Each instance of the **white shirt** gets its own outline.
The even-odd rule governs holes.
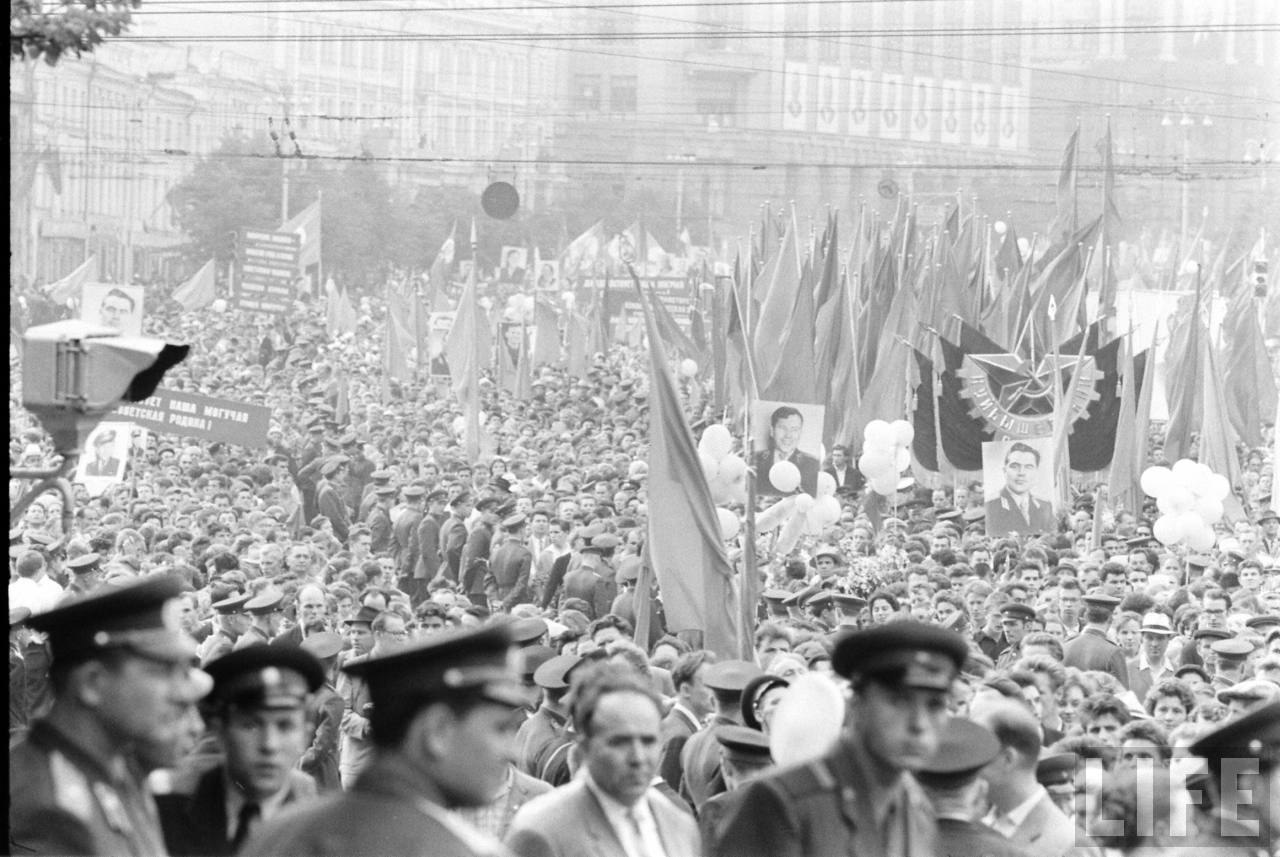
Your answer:
[[[607,794],[596,784],[588,771],[585,778],[586,785],[598,800],[609,823],[628,857],[667,857],[647,796],[638,801],[634,806],[628,807]]]
[[[1007,838],[1011,838],[1017,830],[1030,814],[1035,806],[1047,792],[1042,785],[1038,785],[1028,798],[1005,814],[999,814],[997,809],[993,808],[983,820],[988,825]]]

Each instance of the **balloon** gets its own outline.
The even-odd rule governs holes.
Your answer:
[[[894,464],[897,472],[904,470],[910,466],[911,462],[911,454],[909,449],[905,447],[901,447],[897,451]]]
[[[733,511],[723,508],[717,508],[716,511],[719,523],[722,538],[725,542],[734,539],[738,534],[741,528],[741,523],[739,518]]]
[[[817,478],[816,493],[817,498],[824,498],[831,497],[835,492],[837,488],[835,477],[825,471],[820,473]]]
[[[815,505],[805,516],[805,524],[804,533],[807,535],[819,536],[827,525],[819,507]]]
[[[1192,475],[1192,489],[1195,494],[1203,496],[1207,494],[1214,472],[1206,465],[1197,461],[1193,468]]]
[[[698,371],[698,366],[697,362],[690,358],[686,358],[681,361],[679,368],[681,376],[689,378],[696,376]]]
[[[805,494],[801,494],[796,497],[794,505],[795,511],[800,514],[806,515],[815,507],[815,500],[811,495]]]
[[[1222,501],[1209,496],[1201,496],[1194,505],[1194,510],[1201,518],[1206,525],[1216,524],[1220,521],[1224,513],[1224,507]]]
[[[740,456],[730,453],[719,460],[719,473],[722,480],[732,483],[745,479],[747,471],[747,464]]]
[[[905,420],[896,420],[891,425],[894,435],[896,444],[901,447],[910,446],[914,439],[914,429],[911,423]]]
[[[1194,495],[1185,487],[1175,485],[1164,494],[1158,498],[1157,503],[1161,511],[1173,514],[1180,514],[1190,510],[1195,501]],[[1162,502],[1166,506],[1160,506]]]
[[[776,489],[784,494],[792,492],[800,485],[801,475],[797,466],[789,461],[781,461],[772,465],[768,474],[769,480]]]
[[[1158,498],[1163,495],[1172,484],[1172,473],[1169,468],[1161,466],[1154,466],[1146,469],[1141,475],[1140,484],[1143,491],[1146,495]]]
[[[864,436],[865,446],[878,446],[891,447],[895,445],[895,437],[893,428],[889,423],[883,420],[872,420],[864,430]]]
[[[756,518],[756,530],[761,533],[770,532],[792,517],[794,497],[789,497],[778,501],[759,513]]]
[[[817,498],[815,505],[815,509],[821,510],[824,520],[827,525],[833,524],[839,521],[842,510],[840,503],[836,497],[830,495]]]
[[[532,315],[536,306],[536,299],[531,295],[524,295],[522,301],[522,308],[525,315]]]
[[[886,496],[892,495],[897,489],[898,479],[896,474],[889,474],[874,477],[870,479],[871,488],[877,493]]]
[[[717,460],[705,452],[699,450],[698,455],[703,472],[709,484],[710,483],[716,481],[719,474],[719,464]]]
[[[733,438],[728,428],[721,424],[713,424],[705,429],[700,439],[699,450],[705,452],[717,461],[723,458],[732,450]]]
[[[1189,459],[1180,459],[1173,466],[1171,471],[1176,484],[1189,488],[1193,484],[1196,462]]]
[[[1224,501],[1230,493],[1231,489],[1229,480],[1224,476],[1220,474],[1212,474],[1209,483],[1209,487],[1206,495],[1220,501]]]
[[[875,449],[870,449],[863,452],[858,461],[858,469],[869,478],[894,473],[894,463],[892,456]]]
[[[210,308],[216,313],[223,313],[227,310],[228,304],[226,300],[221,298],[217,298],[211,303]]]
[[[1181,538],[1184,540],[1207,526],[1202,519],[1196,512],[1188,510],[1178,515],[1176,519],[1178,530]]]
[[[1207,525],[1202,525],[1201,527],[1187,536],[1187,546],[1191,549],[1197,551],[1205,551],[1209,550],[1214,546],[1216,539],[1216,535],[1211,527]]]
[[[1177,519],[1167,513],[1156,520],[1152,528],[1152,534],[1159,541],[1166,546],[1174,544],[1181,538],[1181,534],[1177,531]]]
[[[775,553],[781,557],[791,552],[803,531],[805,523],[805,517],[801,515],[792,515],[782,527],[774,546]]]
[[[461,435],[465,433],[467,422],[466,417],[460,415],[453,420],[452,427],[454,434]]]

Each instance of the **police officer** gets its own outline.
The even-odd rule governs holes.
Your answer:
[[[154,802],[143,787],[142,774],[130,748],[180,741],[184,727],[182,715],[189,704],[188,666],[195,653],[195,644],[178,626],[180,582],[168,576],[147,578],[117,586],[106,586],[95,595],[73,601],[27,620],[32,628],[48,635],[53,661],[54,704],[46,717],[34,721],[26,738],[12,750],[10,762],[9,853],[155,856],[167,854]]]
[[[945,726],[936,753],[915,774],[934,808],[939,838],[948,857],[1030,857],[1029,853],[977,819],[985,812],[985,794],[979,781],[979,772],[1001,752],[1001,744],[991,731],[972,721],[962,718],[951,718]]]
[[[210,663],[206,669],[214,682],[205,708],[211,730],[217,737],[224,761],[210,769],[186,770],[175,779],[171,792],[156,797],[169,854],[209,857],[234,854],[257,825],[270,819],[290,803],[314,797],[317,788],[311,777],[294,768],[306,747],[306,708],[309,697],[324,683],[323,669],[315,657],[293,646],[251,646],[231,653]]]
[[[87,595],[97,588],[102,579],[102,560],[99,554],[95,552],[89,552],[69,560],[63,565],[73,573],[74,577],[67,589],[68,593],[79,595]]]
[[[741,660],[725,660],[707,667],[704,676],[704,684],[712,692],[715,702],[715,713],[712,719],[690,737],[681,750],[681,792],[697,809],[710,797],[725,790],[725,785],[720,769],[719,745],[715,739],[715,729],[722,726],[743,725],[741,706],[743,691],[751,681],[761,675],[763,671],[753,663]]]
[[[299,763],[300,769],[314,779],[317,789],[322,792],[341,789],[339,765],[339,728],[345,709],[345,701],[336,689],[334,676],[338,656],[343,647],[343,638],[335,632],[321,631],[306,638],[301,644],[302,649],[315,657],[324,669],[325,682],[313,695],[310,705],[311,735],[310,742]]]
[[[244,611],[245,605],[254,597],[248,593],[235,593],[212,604],[216,619],[216,629],[201,645],[199,652],[202,666],[232,651],[238,639],[249,630],[253,620]]]
[[[1197,819],[1198,844],[1224,849],[1222,853],[1268,857],[1280,850],[1280,699],[1258,707],[1235,719],[1229,720],[1191,745],[1190,752],[1207,760],[1214,810]]]
[[[716,727],[713,734],[719,746],[721,770],[727,791],[711,797],[705,802],[699,815],[699,827],[706,850],[714,850],[713,844],[719,837],[721,822],[734,808],[741,794],[741,786],[767,772],[774,765],[767,736],[757,729],[744,726],[727,725]]]
[[[270,643],[279,632],[283,619],[283,609],[282,604],[284,595],[282,591],[268,588],[263,590],[244,604],[243,609],[251,618],[253,624],[235,641],[234,650],[238,651],[251,646]]]
[[[1104,592],[1095,592],[1085,596],[1085,626],[1082,632],[1065,643],[1063,662],[1065,666],[1075,667],[1083,671],[1099,670],[1111,674],[1124,686],[1128,687],[1128,670],[1123,651],[1105,636],[1113,614],[1121,600]]]
[[[402,491],[404,503],[394,521],[392,547],[392,552],[395,562],[398,586],[412,596],[417,588],[414,579],[422,548],[419,539],[419,529],[423,516],[423,498],[426,492],[422,485],[408,485]]]
[[[442,555],[441,557],[443,527],[448,517],[445,511],[445,502],[449,494],[444,489],[438,488],[425,494],[426,511],[419,522],[417,532],[417,545],[419,553],[417,564],[413,568],[413,588],[409,592],[412,602],[416,606],[429,598],[428,585],[437,575],[442,567]]]
[[[370,535],[370,551],[375,555],[380,555],[392,550],[392,532],[391,509],[399,490],[395,486],[388,484],[375,488],[375,503],[368,516],[367,523]]]
[[[501,523],[506,536],[505,541],[492,552],[485,583],[486,595],[490,603],[500,602],[504,611],[509,611],[514,605],[533,598],[530,587],[533,559],[532,553],[524,543],[525,516],[518,513],[507,517]]]
[[[349,665],[346,669],[368,683],[372,701],[372,735],[377,748],[371,764],[349,791],[332,794],[312,805],[289,811],[269,822],[245,844],[244,854],[305,854],[321,857],[359,854],[446,857],[501,854],[501,846],[447,811],[452,807],[479,806],[488,803],[506,781],[513,723],[525,701],[514,664],[511,635],[505,625],[493,625],[474,630],[451,632],[394,653]]]
[[[947,718],[948,691],[969,653],[965,639],[951,630],[904,620],[855,632],[840,638],[833,653],[833,670],[852,681],[850,730],[834,749],[819,759],[748,783],[734,812],[725,819],[722,836],[711,853],[728,857],[851,857],[931,857],[939,852],[932,809],[910,773],[926,764],[936,750]]]

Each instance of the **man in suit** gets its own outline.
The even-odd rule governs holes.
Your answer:
[[[456,583],[460,580],[461,570],[461,559],[467,538],[468,531],[466,523],[473,509],[473,499],[470,493],[463,491],[450,501],[451,514],[441,527],[440,541],[441,559],[439,575],[450,582]]]
[[[210,769],[180,771],[170,792],[156,797],[167,849],[172,856],[216,857],[235,854],[252,830],[293,802],[309,799],[317,793],[313,779],[295,768],[306,747],[306,706],[310,695],[324,684],[323,668],[316,658],[296,647],[253,646],[219,658],[205,668],[215,682],[206,705],[209,724],[223,752],[223,761]]]
[[[837,445],[832,448],[829,463],[824,472],[832,476],[836,483],[836,494],[843,497],[852,495],[862,488],[865,483],[864,477],[849,458],[847,448],[842,445]]]
[[[485,497],[476,503],[476,509],[480,513],[480,517],[466,537],[465,545],[462,550],[460,567],[461,583],[464,592],[473,604],[487,608],[487,604],[484,586],[492,550],[492,539],[495,528],[500,520],[497,510],[499,502],[497,497]]]
[[[121,461],[112,455],[114,444],[116,440],[116,433],[114,429],[107,429],[100,432],[94,437],[93,445],[94,457],[86,464],[85,471],[86,476],[101,477],[114,477],[119,475],[121,468]]]
[[[946,852],[937,838],[932,809],[910,772],[923,767],[934,753],[945,723],[949,690],[970,652],[965,638],[953,631],[907,619],[853,632],[838,639],[832,658],[833,671],[851,680],[852,692],[847,732],[832,750],[812,762],[783,769],[747,783],[735,809],[721,824],[720,839],[708,853],[714,857],[844,857],[851,854],[884,857],[935,857]]]
[[[339,728],[346,704],[336,689],[334,676],[337,660],[344,643],[342,636],[332,631],[322,630],[307,637],[301,644],[302,649],[315,657],[324,668],[325,684],[313,695],[309,708],[311,725],[309,745],[300,758],[299,769],[312,777],[319,792],[335,791],[341,788],[339,765]]]
[[[935,811],[940,841],[944,843],[947,857],[1031,857],[1031,852],[1014,844],[990,827],[978,820],[985,808],[985,796],[978,774],[1001,753],[1001,743],[991,731],[966,719],[954,717],[949,720],[936,753],[916,774]]]
[[[284,813],[267,824],[246,843],[243,854],[308,854],[317,857],[347,857],[354,854],[402,855],[406,857],[467,857],[500,853],[500,844],[449,812],[450,808],[488,805],[508,777],[512,718],[526,702],[514,664],[513,642],[507,626],[493,625],[477,629],[440,634],[409,648],[350,664],[343,669],[366,684],[372,701],[370,712],[376,754],[349,791],[336,792],[310,804]]]
[[[572,711],[585,773],[567,784],[530,802],[517,813],[504,842],[518,857],[663,857],[695,857],[702,852],[695,820],[653,787],[657,771],[662,700],[626,667],[604,664],[581,680]]]
[[[763,494],[784,494],[770,480],[770,470],[774,464],[788,460],[797,467],[801,476],[799,491],[816,497],[817,487],[817,477],[821,464],[816,457],[798,449],[805,419],[797,408],[785,405],[774,410],[770,418],[769,447],[755,454],[753,463],[755,467],[757,484]]]
[[[1064,644],[1063,665],[1069,667],[1075,667],[1083,671],[1100,670],[1114,676],[1127,688],[1129,676],[1127,663],[1122,650],[1106,637],[1112,614],[1120,603],[1120,599],[1100,592],[1096,592],[1085,596],[1085,627],[1081,633]]]
[[[1137,656],[1128,660],[1128,687],[1140,701],[1145,700],[1147,694],[1154,685],[1165,678],[1172,678],[1172,671],[1166,660],[1166,654],[1174,633],[1170,620],[1164,613],[1152,612],[1144,615],[1141,628],[1141,647]]]
[[[1037,763],[1041,750],[1042,727],[1031,711],[1023,703],[987,694],[970,711],[972,721],[999,737],[1000,751],[982,770],[981,775],[987,784],[987,798],[993,807],[982,821],[1007,839],[1038,857],[1061,857],[1076,845],[1077,832],[1073,823],[1057,806],[1036,777]]]
[[[332,526],[334,535],[342,544],[346,544],[351,526],[347,505],[343,497],[348,464],[346,456],[339,455],[329,459],[320,467],[321,479],[317,484],[316,497],[317,514],[326,517]]]
[[[413,588],[409,593],[414,604],[417,605],[429,597],[428,585],[437,575],[442,567],[442,541],[443,527],[448,517],[445,508],[448,493],[443,489],[434,489],[425,495],[426,513],[422,515],[417,531],[418,560],[412,571]]]
[[[1026,443],[1014,442],[1005,454],[1003,469],[1005,484],[998,497],[986,503],[986,527],[988,536],[1002,536],[1011,533],[1021,534],[1051,532],[1056,531],[1056,519],[1050,503],[1031,494],[1031,486],[1040,465],[1040,452]]]
[[[422,547],[419,538],[419,528],[423,518],[423,499],[427,491],[422,485],[408,485],[401,491],[404,503],[395,519],[393,530],[392,553],[395,562],[397,585],[410,596],[414,596],[417,588],[415,581]],[[420,596],[426,598],[425,592]]]
[[[518,513],[504,519],[501,524],[506,539],[492,552],[485,581],[486,596],[490,603],[500,602],[504,611],[509,611],[514,605],[532,599],[530,585],[533,557],[531,552],[524,543],[525,515]]]
[[[714,697],[705,682],[706,672],[710,665],[708,651],[696,651],[682,655],[676,663],[672,673],[676,699],[661,725],[662,747],[658,772],[677,794],[681,787],[681,753],[688,739],[701,729],[704,718],[710,714],[714,705]]]
[[[362,528],[369,533],[369,550],[372,555],[388,554],[392,549],[392,525],[391,510],[399,490],[391,484],[375,488],[375,502],[364,525],[356,525],[352,532],[359,531],[355,528]]]

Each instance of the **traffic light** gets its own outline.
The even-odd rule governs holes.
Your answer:
[[[186,358],[191,346],[170,344],[156,338],[121,335],[114,329],[77,320],[70,320],[29,328],[23,336],[23,405],[35,415],[53,438],[57,451],[65,456],[80,451],[93,427],[121,403],[142,401],[153,394],[165,372]]]
[[[1255,259],[1252,264],[1252,276],[1254,287],[1254,296],[1257,298],[1266,298],[1268,290],[1268,261],[1265,259]]]

